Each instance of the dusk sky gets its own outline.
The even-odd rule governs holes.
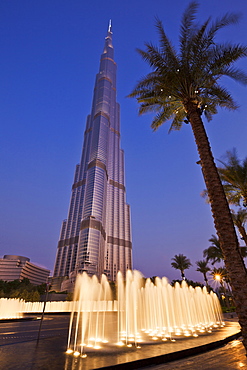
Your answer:
[[[12,0],[0,2],[0,189],[1,198],[0,219],[0,258],[5,254],[23,255],[30,258],[32,262],[53,270],[62,219],[67,218],[75,167],[80,160],[86,117],[90,113],[95,79],[110,18],[112,22],[113,41],[117,66],[117,95],[121,108],[121,145],[125,153],[125,165],[127,200],[131,207],[134,268],[139,270],[146,276],[167,276],[169,280],[180,278],[180,272],[171,268],[171,259],[175,254],[184,253],[194,265],[185,272],[187,278],[203,282],[203,276],[196,271],[195,261],[203,259],[202,251],[210,245],[208,240],[215,231],[209,206],[200,194],[205,187],[200,168],[196,163],[199,159],[190,125],[184,125],[181,130],[168,134],[169,122],[153,133],[151,129],[152,114],[138,116],[138,106],[136,100],[127,98],[139,78],[151,71],[135,49],[144,47],[145,42],[159,43],[154,24],[156,15],[160,18],[169,37],[177,45],[181,16],[189,0],[128,0],[124,1],[110,0]],[[247,88],[227,78],[223,82],[240,106],[234,113],[221,109],[211,122],[204,121],[215,158],[220,160],[225,152],[235,147],[241,160],[247,156],[247,104]],[[197,20],[202,21],[211,15],[215,18],[229,12],[241,13],[242,17],[238,25],[228,27],[219,33],[218,41],[246,44],[247,24],[247,3],[243,0],[200,0]],[[236,64],[246,72],[246,59]]]

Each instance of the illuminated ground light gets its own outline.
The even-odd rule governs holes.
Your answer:
[[[80,356],[80,352],[76,351],[75,351],[73,355],[76,357]]]
[[[86,358],[87,357],[87,353],[86,355],[85,353],[81,355],[81,358]]]
[[[66,354],[72,354],[73,352],[73,350],[71,349],[67,349]]]
[[[191,333],[190,333],[186,331],[185,333],[184,331],[184,336],[188,337],[191,336]]]
[[[120,341],[121,342],[117,342],[116,345],[119,346],[124,346],[124,343]]]

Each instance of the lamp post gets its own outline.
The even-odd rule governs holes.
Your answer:
[[[49,285],[50,285],[47,281],[46,286],[46,291],[44,303],[43,308],[42,314],[40,322],[39,330],[38,333],[37,342],[39,342],[41,330],[42,325],[45,311],[45,308],[48,296],[49,289]]]

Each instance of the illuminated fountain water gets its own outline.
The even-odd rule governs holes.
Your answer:
[[[21,311],[20,306],[21,308],[20,301],[21,300],[15,299],[1,298],[0,301],[0,320],[9,319],[13,319],[22,318],[23,314]]]
[[[185,281],[172,287],[168,283],[166,278],[156,278],[153,284],[150,279],[145,280],[139,271],[128,271],[125,282],[120,272],[118,273],[116,298],[113,302],[109,283],[103,274],[100,283],[96,276],[90,277],[85,273],[77,277],[75,289],[73,307],[70,322],[67,353],[76,356],[86,357],[86,352],[114,345],[140,348],[140,343],[149,343],[153,341],[164,341],[169,340],[174,341],[177,336],[196,337],[203,332],[211,332],[213,327],[223,326],[220,304],[217,297],[212,291],[209,295],[206,289],[188,287]]]

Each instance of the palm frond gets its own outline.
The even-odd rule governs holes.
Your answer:
[[[142,59],[148,63],[151,67],[156,67],[154,68],[160,67],[160,68],[164,66],[164,61],[160,53],[159,52],[158,48],[157,48],[151,44],[145,44],[147,51],[142,50],[140,49],[136,49],[139,54],[141,55]]]
[[[245,72],[238,69],[231,67],[229,67],[224,70],[223,71],[224,75],[229,77],[239,82],[244,85],[247,85],[247,74]]]
[[[170,64],[175,66],[175,68],[178,68],[179,66],[179,61],[176,54],[176,51],[171,42],[166,35],[162,23],[160,19],[156,18],[156,22],[155,25],[158,31],[160,38],[160,46],[162,54],[166,56],[166,60],[169,61]]]
[[[186,51],[186,49],[191,32],[193,32],[192,26],[195,19],[195,17],[198,7],[198,3],[194,1],[188,5],[188,6],[183,15],[181,22],[180,33],[180,37],[181,53],[182,55],[185,49]]]
[[[239,20],[240,19],[240,15],[235,13],[226,13],[223,17],[216,19],[216,21],[212,23],[212,24],[209,30],[208,29],[208,34],[207,36],[209,40],[213,40],[217,32],[221,29],[232,24],[236,24]]]

